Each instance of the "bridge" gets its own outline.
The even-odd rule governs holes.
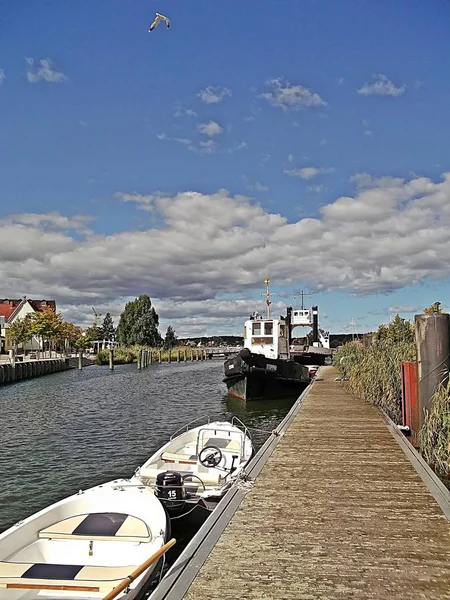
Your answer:
[[[217,358],[225,358],[238,353],[244,346],[219,346],[217,347],[207,347],[202,349],[208,359]]]

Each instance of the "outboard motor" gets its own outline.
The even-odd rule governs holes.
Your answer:
[[[187,496],[183,478],[179,472],[173,471],[166,471],[158,474],[156,479],[155,494],[168,511],[169,512],[177,512],[183,508]]]

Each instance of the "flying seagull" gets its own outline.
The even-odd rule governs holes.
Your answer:
[[[167,28],[169,28],[171,23],[170,19],[159,13],[156,13],[156,15],[155,19],[148,29],[149,32],[154,30],[161,21],[164,20],[166,24]]]

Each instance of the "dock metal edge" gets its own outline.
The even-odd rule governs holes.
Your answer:
[[[229,490],[174,563],[153,593],[149,596],[148,600],[181,600],[187,592],[198,573],[250,488],[246,487],[246,482],[253,482],[260,473],[282,436],[299,412],[306,398],[320,373],[320,368],[313,382],[303,391],[286,416],[274,430],[250,462],[245,471],[247,477],[240,481]]]
[[[388,415],[380,408],[381,414],[389,430],[407,457],[429,491],[441,508],[446,518],[450,521],[450,492],[421,455],[407,439]]]

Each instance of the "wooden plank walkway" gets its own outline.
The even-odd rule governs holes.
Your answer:
[[[334,381],[337,373],[333,367],[324,367],[305,400],[302,408],[279,443],[186,593],[185,600],[207,600],[270,599],[283,600],[414,599],[450,600],[450,523],[390,431],[378,409],[350,395],[342,383]]]

